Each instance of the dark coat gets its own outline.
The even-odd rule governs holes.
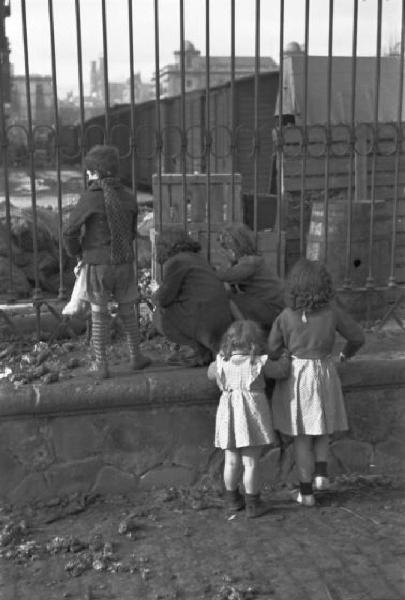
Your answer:
[[[238,292],[232,293],[231,298],[241,312],[244,318],[256,321],[268,330],[276,317],[284,307],[284,285],[280,278],[275,274],[262,255],[242,256],[236,264],[228,268],[217,271],[217,276],[221,281],[238,286]]]
[[[219,281],[213,269],[202,255],[192,252],[182,252],[170,258],[164,263],[162,284],[156,294],[155,299],[161,318],[161,325],[163,332],[171,341],[181,344],[192,345],[196,342],[202,346],[214,352],[218,350],[220,339],[232,321],[229,303],[223,284]]]
[[[103,191],[96,181],[81,196],[78,202],[72,211],[63,233],[64,242],[67,253],[71,256],[81,257],[85,264],[111,264],[111,236],[106,214]],[[127,235],[129,247],[127,254],[133,262],[134,257],[132,242],[136,236],[137,226],[137,209],[136,198],[132,193],[121,186],[117,187],[128,227]]]

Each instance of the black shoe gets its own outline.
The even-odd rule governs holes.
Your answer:
[[[237,512],[245,508],[245,499],[240,493],[238,489],[232,491],[225,490],[225,503],[227,511],[231,513]]]
[[[260,494],[245,494],[246,508],[246,518],[256,518],[265,514],[269,512],[271,508],[269,504],[265,502],[260,498]]]

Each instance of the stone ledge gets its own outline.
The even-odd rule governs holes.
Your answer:
[[[12,384],[2,383],[0,387],[0,418],[36,417],[89,413],[122,409],[145,409],[164,406],[215,404],[219,397],[219,391],[215,383],[207,379],[206,368],[180,369],[162,369],[156,370],[151,369],[131,375],[118,376],[99,382],[92,380],[90,376],[48,385],[26,385],[16,389]],[[405,359],[370,359],[363,357],[338,366],[344,391],[349,392],[358,390],[405,387]]]

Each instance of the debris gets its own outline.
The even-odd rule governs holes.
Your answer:
[[[47,373],[41,377],[41,381],[45,384],[49,384],[57,382],[59,379],[59,374],[56,372],[49,372]]]

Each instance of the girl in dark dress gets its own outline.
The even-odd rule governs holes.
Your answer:
[[[264,257],[258,252],[253,231],[243,224],[234,224],[225,227],[220,236],[220,242],[230,262],[230,267],[216,270],[218,278],[230,287],[229,297],[235,308],[234,312],[236,317],[254,320],[262,326],[264,330],[269,331],[274,320],[284,307],[284,288],[281,280],[267,263]]]
[[[157,242],[157,259],[163,266],[163,277],[161,285],[154,295],[156,306],[154,322],[158,330],[174,343],[191,347],[193,353],[187,357],[186,364],[191,366],[208,364],[218,350],[221,337],[232,321],[232,317],[228,299],[223,285],[208,262],[200,253],[201,245],[184,232],[176,230],[160,233]]]

